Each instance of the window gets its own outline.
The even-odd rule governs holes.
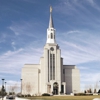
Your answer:
[[[53,33],[51,33],[51,39],[53,39]]]
[[[65,74],[65,69],[63,69],[63,74]]]
[[[50,80],[55,80],[55,54],[50,54]]]
[[[52,54],[50,54],[50,80],[52,80]]]
[[[53,54],[53,80],[55,80],[55,54]]]
[[[48,51],[48,83],[49,81],[49,49]]]

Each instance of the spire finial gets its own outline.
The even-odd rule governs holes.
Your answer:
[[[50,6],[50,14],[52,11],[52,6]]]

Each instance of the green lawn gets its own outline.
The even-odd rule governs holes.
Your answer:
[[[28,98],[28,99],[35,100],[93,100],[95,98],[100,98],[100,94],[99,96],[48,96],[47,98],[47,96],[33,97]]]

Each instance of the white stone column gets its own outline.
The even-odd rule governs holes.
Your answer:
[[[60,96],[61,88],[61,84],[59,84],[59,88],[58,93]]]
[[[66,83],[64,82],[62,83],[63,87],[63,91],[64,89],[63,93],[66,94]]]
[[[64,95],[66,92],[66,84],[64,82]]]
[[[53,92],[53,84],[51,84],[51,92]]]

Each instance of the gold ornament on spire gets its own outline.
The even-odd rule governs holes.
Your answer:
[[[52,12],[52,6],[50,6],[50,12]]]

